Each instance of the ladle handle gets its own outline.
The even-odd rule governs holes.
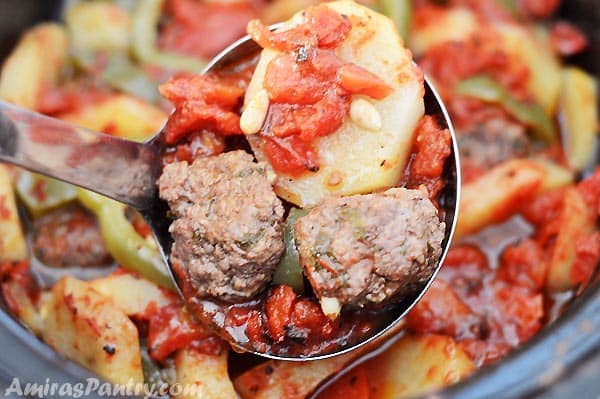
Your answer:
[[[0,160],[54,178],[94,191],[141,210],[148,208],[156,196],[156,181],[160,172],[160,157],[158,145],[152,141],[145,143],[135,142],[77,127],[68,123],[0,101]]]

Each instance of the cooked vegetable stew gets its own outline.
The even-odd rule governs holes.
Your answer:
[[[3,298],[16,318],[53,348],[112,382],[155,381],[203,384],[206,398],[306,398],[331,377],[344,374],[318,396],[380,399],[415,395],[453,383],[500,359],[558,318],[593,275],[600,257],[600,171],[594,171],[594,145],[597,133],[597,80],[562,58],[585,50],[587,39],[572,24],[552,18],[560,1],[428,0],[370,1],[362,2],[392,18],[417,61],[443,97],[456,127],[462,161],[463,191],[456,240],[438,276],[422,301],[412,310],[397,336],[373,357],[359,363],[366,351],[309,363],[265,361],[236,353],[188,314],[179,298],[171,291],[148,228],[138,215],[118,204],[8,166],[0,166],[0,251]],[[194,92],[212,78],[193,75],[224,46],[244,34],[248,22],[256,18],[267,24],[282,21],[318,1],[264,1],[141,0],[137,1],[72,1],[66,7],[64,22],[38,25],[25,33],[0,72],[0,98],[108,134],[143,140],[167,123],[171,101],[178,110],[186,106],[172,83],[183,82]],[[313,287],[300,275],[302,265],[286,252],[274,271],[277,284],[264,291],[267,319],[255,310],[259,303],[229,304],[226,323],[255,332],[258,342],[270,343],[290,334],[302,341],[312,329],[323,336],[340,327],[325,316],[317,300],[298,296]],[[168,125],[172,147],[165,155],[165,165],[216,156],[234,149],[255,150],[264,139],[261,131],[249,136],[251,146],[245,145],[239,120],[245,92],[247,105],[261,90],[252,87],[254,65],[266,62],[255,58],[218,80],[220,93],[231,100],[219,103],[219,126],[185,125],[170,117]],[[368,183],[380,187],[393,178],[412,189],[424,183],[433,199],[439,187],[440,163],[448,146],[437,136],[434,121],[419,118],[418,131],[406,155],[407,175],[380,175]],[[343,195],[373,191],[351,185],[320,163],[323,155],[313,149],[315,163],[306,162],[309,146],[289,165],[279,146],[264,150],[262,162],[271,161],[276,172],[288,172],[296,183],[310,176],[328,177]],[[285,199],[287,219],[306,217],[294,213],[320,203],[321,190],[300,190],[298,184],[275,183],[276,195]],[[372,152],[366,151],[335,166],[364,165],[374,159]],[[303,250],[289,244],[297,229],[284,228],[282,215],[282,251]],[[38,271],[59,270],[53,286],[39,286]],[[347,219],[348,235],[358,224],[351,214]],[[289,100],[283,87],[276,87],[283,103]],[[293,311],[291,318],[280,313],[278,304]],[[289,58],[285,40],[275,46]],[[335,147],[334,134],[320,138]],[[362,93],[369,102],[380,93]],[[256,36],[263,32],[255,22]]]
[[[174,239],[170,257],[188,303],[202,321],[235,343],[256,351],[288,356],[311,356],[344,349],[374,335],[394,320],[410,301],[429,280],[440,259],[446,224],[442,222],[446,209],[436,209],[441,190],[445,187],[444,164],[453,150],[449,131],[438,128],[435,118],[423,115],[423,77],[402,46],[388,46],[385,53],[375,46],[395,35],[393,24],[383,16],[349,1],[308,8],[289,21],[290,29],[271,31],[256,19],[247,24],[252,38],[265,48],[255,64],[248,61],[202,75],[178,75],[159,87],[162,93],[176,106],[164,132],[169,148],[158,186],[161,198],[168,202],[174,220],[169,231]],[[190,134],[212,132],[224,139],[239,136],[222,154],[176,162],[171,156],[175,147],[189,144]],[[362,53],[367,51],[384,65],[398,70],[397,77],[383,79],[363,67]],[[366,150],[362,145],[366,137],[379,147],[370,156],[355,159],[360,169],[343,166],[348,154]],[[258,163],[246,152],[235,148],[245,134]],[[298,270],[294,282],[281,281],[294,261]],[[284,213],[288,230],[294,241],[284,243]],[[437,152],[425,145],[417,147],[412,141],[437,143]],[[287,189],[297,192],[300,198],[286,197]],[[372,112],[374,125],[367,124],[367,113]],[[282,203],[275,192],[295,203]],[[393,178],[397,189],[383,183]],[[302,212],[306,213],[292,224],[292,218]],[[245,102],[240,116],[239,108],[245,93]],[[404,105],[407,109],[399,111],[391,107]],[[285,245],[289,250],[283,262]],[[380,175],[387,176],[377,184]]]

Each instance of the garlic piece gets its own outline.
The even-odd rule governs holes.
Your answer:
[[[380,113],[377,110],[372,103],[362,98],[356,98],[352,100],[350,108],[350,117],[352,121],[362,128],[374,131],[382,130],[382,121]]]
[[[323,312],[329,319],[334,320],[338,317],[341,311],[341,304],[337,298],[327,297],[321,297],[320,302],[321,308]]]
[[[242,113],[240,119],[240,127],[243,133],[247,135],[255,134],[259,132],[265,120],[269,106],[269,96],[266,89],[262,89],[252,98],[245,109]]]

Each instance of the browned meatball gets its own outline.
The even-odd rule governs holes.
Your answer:
[[[482,123],[472,130],[467,132],[460,133],[458,137],[461,160],[467,161],[471,165],[478,167],[485,170],[491,168],[496,165],[510,159],[521,157],[527,157],[531,151],[531,143],[527,136],[525,127],[519,124],[503,118],[495,118]]]
[[[298,220],[294,227],[297,246],[304,271],[317,295],[323,303],[323,298],[336,298],[340,305],[349,304],[359,306],[385,303],[411,293],[432,275],[441,253],[441,244],[444,237],[445,224],[439,221],[437,210],[428,198],[427,190],[410,190],[402,188],[394,188],[381,193],[327,198],[310,211],[308,215]]]
[[[86,210],[77,205],[71,205],[54,210],[36,220],[33,226],[34,233],[33,244],[33,250],[38,259],[43,263],[49,266],[60,267],[79,266],[83,267],[108,265],[112,264],[112,259],[105,246],[95,217]]]
[[[180,264],[187,272],[200,297],[216,297],[231,301],[251,298],[263,289],[271,279],[284,250],[282,221],[284,212],[283,206],[273,191],[266,174],[266,167],[262,164],[253,162],[253,156],[243,151],[232,151],[217,156],[197,159],[191,166],[184,162],[174,163],[166,166],[158,182],[161,197],[168,202],[177,219],[171,224],[170,231],[174,239],[170,261]]]

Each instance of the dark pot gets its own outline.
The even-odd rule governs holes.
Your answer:
[[[568,397],[597,398],[600,394],[600,279],[596,279],[569,307],[557,321],[547,326],[528,343],[497,364],[482,370],[459,384],[438,393],[437,398],[504,398],[527,397],[562,398]],[[15,376],[23,382],[79,382],[95,376],[91,372],[57,354],[45,344],[34,337],[5,311],[6,306],[0,302],[0,387],[7,387]],[[62,1],[38,0],[0,0],[0,60],[5,57],[18,38],[21,32],[36,22],[52,19],[59,15]],[[576,24],[591,36],[591,46],[587,52],[570,60],[600,77],[600,3],[596,0],[565,0],[559,16]],[[0,396],[5,392],[1,389]]]

